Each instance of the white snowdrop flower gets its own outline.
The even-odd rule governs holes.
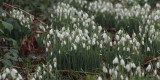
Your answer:
[[[130,39],[130,37],[127,33],[126,38],[129,39]]]
[[[99,32],[103,29],[101,28],[103,27],[99,26],[98,27]]]
[[[35,80],[35,78],[30,79],[33,80]]]
[[[121,39],[122,44],[123,43],[127,40],[123,37]]]
[[[66,41],[65,40],[63,41],[64,45],[66,45]]]
[[[119,66],[116,66],[116,70],[119,70]]]
[[[116,36],[116,40],[119,40],[119,36],[117,34]]]
[[[16,80],[21,80],[18,78],[16,78]]]
[[[46,52],[48,52],[48,48],[46,48]]]
[[[144,41],[142,41],[142,45],[144,45]]]
[[[47,74],[46,73],[46,71],[43,71],[43,75]]]
[[[94,30],[97,28],[93,25],[92,28]]]
[[[76,22],[76,18],[72,18],[72,23]]]
[[[136,68],[136,65],[133,63],[131,63],[131,67],[134,68]]]
[[[78,43],[79,43],[80,40],[79,36],[76,36],[75,42]]]
[[[125,61],[122,59],[121,58],[120,64],[123,66],[125,66]]]
[[[51,46],[50,45],[48,41],[47,43],[47,47]]]
[[[14,80],[16,77],[17,70],[16,69],[12,69],[11,71],[11,75]]]
[[[137,72],[141,73],[141,69],[139,65],[136,70],[137,70]]]
[[[52,36],[53,34],[53,30],[52,28],[49,32]]]
[[[40,74],[39,79],[42,79],[42,75],[41,76]]]
[[[133,44],[133,42],[134,41],[130,40],[130,44]]]
[[[119,62],[117,57],[115,57],[114,61],[113,59],[113,64],[118,64]]]
[[[53,62],[57,62],[57,59],[55,58],[53,58]]]
[[[39,65],[37,71],[38,73],[41,69],[41,67]]]
[[[160,79],[160,76],[158,74],[157,76],[158,80]]]
[[[100,75],[97,80],[102,80],[102,77]]]
[[[61,53],[60,49],[59,51],[59,55]]]
[[[116,45],[116,41],[114,41],[113,44]]]
[[[127,76],[125,80],[128,80],[128,78]]]
[[[122,74],[120,77],[121,77],[121,80],[125,79],[124,78]]]
[[[109,72],[108,71],[106,67],[104,66],[103,65],[102,71],[105,73]]]
[[[49,68],[51,72],[52,70],[52,65],[50,63]]]
[[[6,78],[6,73],[3,73],[1,78],[4,79]]]
[[[109,74],[112,74],[112,69],[109,69]]]
[[[123,51],[127,50],[125,49],[127,48],[123,47]]]
[[[57,66],[57,62],[54,62],[54,68],[58,67]]]
[[[20,80],[23,79],[21,75],[19,73],[18,76]]]
[[[128,72],[129,72],[131,68],[130,65],[131,64],[127,64],[125,68],[126,68]]]
[[[9,75],[10,71],[7,67],[5,70],[7,75],[8,73]]]
[[[86,44],[85,46],[85,43],[82,43],[83,48],[85,48]]]
[[[155,68],[154,73],[154,75],[157,75],[157,70]]]
[[[102,48],[102,44],[100,44],[100,48]]]
[[[74,50],[77,50],[77,46],[74,44],[73,46]]]
[[[112,47],[112,42],[110,42],[110,46]]]
[[[47,36],[48,40],[50,37],[49,33]]]
[[[11,71],[11,72],[16,74],[17,72],[17,70],[13,68]]]
[[[149,64],[146,69],[147,72],[148,70],[148,73],[151,69],[151,65]]]
[[[114,73],[114,77],[117,78],[118,74],[118,73],[115,69]]]
[[[160,69],[160,63],[158,61],[156,65],[158,69],[159,67]]]
[[[147,47],[147,51],[150,51],[150,49],[151,48]]]
[[[119,51],[120,48],[118,46],[117,50]]]
[[[130,49],[131,48],[127,47],[127,51],[130,51]]]
[[[136,46],[139,47],[140,45],[140,43],[138,42],[136,42]]]

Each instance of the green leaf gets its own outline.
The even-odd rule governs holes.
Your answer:
[[[4,0],[1,0],[0,2],[0,6],[3,4]]]
[[[2,61],[3,64],[8,66],[12,66],[12,62],[9,60],[6,59]]]
[[[3,35],[4,33],[1,28],[0,31]]]
[[[0,14],[2,14],[3,10],[0,6]]]
[[[12,29],[13,31],[13,26],[11,24],[0,20],[3,26],[0,26],[0,28],[4,29],[2,28],[4,28],[9,30],[11,34]]]
[[[10,38],[4,38],[9,41],[10,41],[10,43],[14,46],[12,47],[18,48],[17,40],[16,42],[14,39]]]

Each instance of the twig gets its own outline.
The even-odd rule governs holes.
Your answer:
[[[149,64],[150,62],[159,60],[160,58],[160,57],[155,57],[157,58],[154,58],[146,62],[145,64]]]
[[[11,5],[4,2],[3,1],[3,6],[9,7],[20,10],[21,11],[34,18],[40,22],[41,23],[47,26],[49,26],[47,24],[40,20],[36,18],[35,17],[35,16],[29,13],[22,9]]]

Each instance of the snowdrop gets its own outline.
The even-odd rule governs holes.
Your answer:
[[[102,80],[102,77],[100,75],[97,80]]]
[[[158,69],[159,67],[160,69],[160,63],[158,61],[156,65]]]
[[[115,57],[114,61],[113,59],[113,64],[118,64],[119,62],[117,57]]]
[[[146,71],[150,72],[151,68],[151,65],[149,64],[146,69]]]
[[[151,48],[147,47],[147,51],[150,51],[150,49]]]
[[[53,35],[53,29],[50,29],[49,33],[52,35]]]
[[[109,72],[108,71],[106,67],[104,66],[103,65],[102,71],[105,73]]]
[[[124,66],[125,66],[125,63],[123,59],[121,59],[120,62],[121,65]]]
[[[130,64],[128,64],[124,67],[126,68],[128,72],[132,69],[131,68]]]

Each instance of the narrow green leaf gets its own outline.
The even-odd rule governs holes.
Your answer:
[[[12,62],[9,60],[6,59],[2,61],[3,64],[8,66],[12,66]]]
[[[0,31],[3,35],[4,33],[2,29],[1,28]]]
[[[10,34],[13,29],[13,26],[11,24],[0,20],[5,28],[6,30],[7,28],[10,32]]]

